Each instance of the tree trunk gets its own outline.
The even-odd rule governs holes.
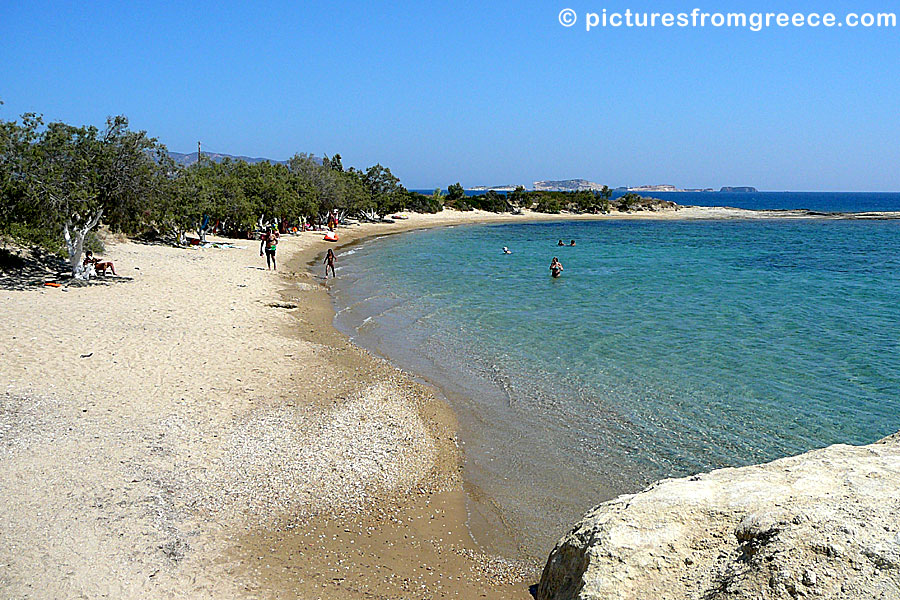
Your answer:
[[[207,217],[207,219],[201,219],[197,224],[197,232],[201,243],[206,243],[206,235],[209,221]]]
[[[70,264],[73,277],[80,279],[84,279],[85,270],[82,261],[82,256],[85,237],[99,222],[102,216],[102,208],[90,219],[84,227],[80,228],[75,226],[69,220],[64,224],[63,231]]]

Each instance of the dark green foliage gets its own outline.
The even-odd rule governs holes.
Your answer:
[[[461,200],[465,198],[465,190],[458,181],[457,183],[453,184],[448,187],[447,196],[447,202],[455,202]]]
[[[595,213],[608,212],[610,208],[609,195],[609,189],[604,187],[604,191],[599,192],[585,191],[574,192],[566,208],[572,212],[585,213]]]
[[[510,195],[516,198],[515,204],[522,208],[531,208],[537,212],[552,213],[558,213],[564,210],[576,213],[599,213],[608,212],[611,206],[610,201],[611,191],[605,186],[601,191],[591,191],[587,190],[571,192],[543,191],[533,191],[517,190]]]
[[[444,203],[444,207],[465,212],[474,210],[473,205],[469,203],[470,198],[469,197],[450,200],[448,196]]]
[[[383,216],[395,212],[405,210],[409,196],[407,191],[400,183],[399,179],[392,174],[389,168],[376,164],[362,173],[360,179],[367,194],[367,206],[377,214]]]
[[[444,206],[442,196],[438,195],[427,196],[416,192],[408,192],[406,203],[406,210],[422,213],[436,213],[442,211]]]
[[[0,233],[27,245],[38,245],[58,253],[65,238],[73,267],[79,263],[73,256],[94,242],[90,232],[102,222],[114,231],[143,236],[162,236],[184,244],[187,232],[194,231],[203,239],[208,232],[243,237],[264,226],[276,226],[283,232],[308,222],[324,224],[331,214],[376,218],[406,209],[434,213],[443,209],[444,198],[438,190],[432,197],[408,192],[387,167],[377,164],[363,171],[344,168],[339,153],[320,161],[311,155],[297,154],[284,165],[265,161],[252,164],[239,160],[212,161],[205,157],[187,168],[175,165],[163,146],[142,132],[131,132],[124,116],[110,119],[105,130],[54,123],[45,126],[39,115],[24,115],[20,122],[0,121]]]
[[[461,211],[471,211],[475,208],[480,208],[484,198],[483,196],[467,196],[463,187],[459,182],[448,186],[447,194],[444,198],[444,206]]]
[[[563,209],[563,203],[556,193],[551,192],[549,193],[541,193],[537,200],[537,205],[533,208],[537,212],[557,214]]]
[[[374,219],[405,210],[432,213],[448,208],[505,212],[527,209],[556,213],[564,210],[591,213],[610,210],[610,192],[530,192],[521,187],[506,195],[491,191],[469,198],[459,182],[448,187],[446,196],[438,189],[431,196],[409,192],[387,167],[377,164],[364,170],[344,167],[339,153],[321,160],[306,154],[297,154],[285,164],[255,163],[227,159],[217,163],[205,158],[186,168],[175,165],[163,146],[144,132],[130,131],[125,117],[109,118],[105,130],[57,123],[44,124],[39,115],[25,114],[19,122],[0,121],[0,233],[27,245],[37,245],[57,253],[67,251],[74,269],[82,247],[100,251],[97,238],[92,233],[98,224],[132,235],[152,233],[183,243],[188,232],[195,231],[203,238],[208,232],[244,237],[265,226],[277,226],[282,232],[307,222],[324,224],[330,214]],[[616,201],[616,206],[625,211],[641,201],[634,193]]]
[[[11,222],[6,224],[2,233],[17,245],[23,247],[36,247],[61,257],[65,256],[66,249],[63,240],[56,232],[44,227],[34,226],[24,223]]]
[[[466,197],[465,201],[474,208],[486,211],[499,213],[510,212],[515,208],[510,203],[505,196],[500,194],[493,190],[489,190],[483,195]]]
[[[515,190],[507,195],[507,199],[515,206],[521,209],[531,209],[533,205],[533,202],[530,196],[523,186],[518,186]]]
[[[638,194],[630,192],[625,194],[617,200],[618,209],[621,211],[625,211],[630,210],[639,204],[643,198]]]
[[[14,235],[40,241],[53,252],[59,248],[45,239],[44,232],[63,240],[73,274],[81,273],[81,256],[87,237],[104,218],[114,228],[131,227],[140,214],[153,189],[152,180],[159,175],[159,163],[154,161],[153,153],[163,153],[165,149],[145,133],[130,131],[126,117],[110,117],[103,131],[93,126],[77,127],[59,122],[44,124],[40,116],[26,113],[20,122],[2,122],[0,128],[0,193],[4,227],[9,230],[16,223]]]
[[[330,160],[327,155],[324,157],[322,163],[324,167],[335,171],[342,172],[343,168],[341,156],[340,154],[335,154]]]

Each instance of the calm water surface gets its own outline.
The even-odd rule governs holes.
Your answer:
[[[468,476],[487,501],[472,503],[472,526],[476,535],[485,522],[514,531],[519,552],[544,557],[558,537],[591,506],[620,493],[633,492],[655,479],[759,462],[834,443],[866,444],[900,429],[900,319],[900,223],[847,221],[721,221],[717,222],[605,222],[470,226],[415,232],[372,240],[338,253],[339,277],[333,289],[337,326],[356,341],[440,386],[458,413]],[[558,256],[566,268],[560,280],[547,276],[551,257]],[[578,246],[558,248],[555,241],[575,238]],[[509,246],[514,254],[501,255],[500,247]]]

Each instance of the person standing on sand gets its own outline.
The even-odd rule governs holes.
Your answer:
[[[269,227],[261,237],[260,255],[261,257],[265,251],[268,269],[277,270],[275,258],[279,234],[278,232]]]
[[[336,278],[335,269],[334,263],[336,258],[333,250],[329,248],[326,255],[324,262],[325,266],[325,280],[328,276],[328,271],[330,267],[333,278]]]

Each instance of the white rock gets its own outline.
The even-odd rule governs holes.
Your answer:
[[[762,465],[718,470],[700,477],[665,480],[640,493],[620,497],[594,508],[557,545],[549,557],[537,591],[537,600],[627,600],[646,598],[725,600],[742,598],[791,599],[802,593],[838,600],[900,599],[900,544],[895,543],[900,529],[900,432],[873,445],[862,447],[838,445]],[[691,558],[660,561],[656,556]],[[817,577],[816,571],[830,574],[827,578]]]

